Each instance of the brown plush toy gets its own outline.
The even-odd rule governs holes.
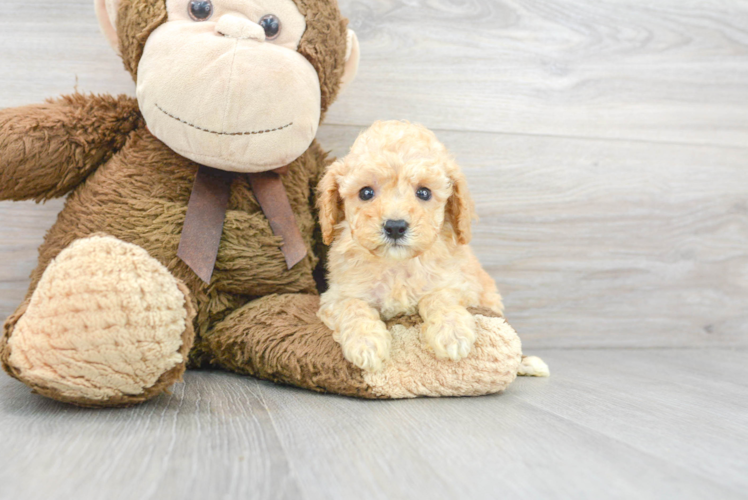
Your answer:
[[[342,87],[356,75],[359,44],[332,0],[95,0],[100,23],[137,83],[137,98],[74,94],[42,104],[0,111],[0,200],[44,200],[68,194],[67,203],[43,243],[26,299],[4,325],[0,356],[5,371],[46,397],[83,406],[125,406],[151,399],[180,379],[186,367],[213,366],[310,389],[371,398],[492,393],[501,390],[515,378],[521,356],[515,331],[493,313],[476,310],[482,332],[473,360],[482,367],[467,377],[421,352],[404,364],[395,353],[387,372],[368,377],[345,360],[330,331],[315,317],[319,304],[315,274],[323,248],[314,210],[316,185],[329,161],[314,138],[322,117]],[[416,317],[391,320],[405,353],[420,320]],[[398,373],[396,386],[386,373]]]

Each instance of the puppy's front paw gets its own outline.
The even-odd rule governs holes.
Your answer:
[[[346,340],[341,344],[344,356],[351,363],[364,370],[375,372],[382,370],[384,363],[389,357],[391,341],[390,335],[384,324],[376,328],[377,331],[365,334],[359,333],[348,336]]]
[[[476,329],[475,318],[465,309],[458,311],[451,311],[423,324],[422,329],[424,340],[433,350],[437,358],[458,361],[468,356],[476,340]]]

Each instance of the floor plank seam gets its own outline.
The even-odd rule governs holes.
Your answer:
[[[525,399],[518,394],[510,393],[508,396],[512,397],[529,406],[561,420],[585,433],[592,433],[623,446],[634,452],[651,458],[657,461],[662,462],[686,474],[698,476],[707,483],[726,489],[734,493],[742,493],[740,490],[724,484],[705,474],[700,471],[691,469],[675,463],[671,460],[652,453],[642,448],[633,445],[629,442],[616,437],[603,431],[589,427],[574,420],[544,407],[540,406]]]
[[[696,148],[706,148],[725,149],[741,151],[748,151],[748,146],[743,146],[732,144],[725,144],[684,142],[667,140],[651,140],[634,138],[572,135],[518,132],[463,129],[452,129],[436,127],[430,127],[428,128],[436,133],[459,133],[472,134],[501,135],[521,137],[546,138],[564,140],[595,141],[605,141],[627,143],[634,143],[650,145],[661,145]],[[320,127],[350,127],[364,129],[368,128],[372,124],[351,124],[326,122]],[[746,144],[748,144],[748,135],[746,138]]]
[[[635,346],[547,346],[531,347],[525,350],[525,355],[531,355],[533,351],[626,351],[654,351],[658,350],[671,351],[715,350],[730,351],[748,351],[748,346],[744,345],[729,346],[715,345],[704,345],[702,346],[643,346],[639,347]]]
[[[261,386],[262,381],[259,379],[255,379],[255,386],[258,392],[259,398],[268,416],[273,427],[273,431],[284,454],[291,475],[291,479],[296,483],[296,488],[301,494],[301,500],[308,498],[303,494],[304,490],[300,481],[300,477],[293,462],[290,457],[288,450],[283,440],[279,429],[272,412],[270,409]]]

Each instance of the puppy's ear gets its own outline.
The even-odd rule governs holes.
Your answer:
[[[461,244],[468,244],[471,239],[471,223],[472,219],[476,218],[474,203],[469,193],[466,178],[457,165],[453,163],[449,169],[449,175],[452,182],[453,193],[447,201],[446,210],[446,215],[452,226],[457,240]]]
[[[337,176],[341,173],[344,166],[343,162],[339,160],[330,165],[318,186],[317,206],[319,211],[319,219],[322,232],[323,241],[327,246],[333,242],[335,226],[343,220],[344,214],[337,181]]]

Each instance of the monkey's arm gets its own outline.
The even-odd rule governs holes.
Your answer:
[[[39,104],[0,110],[0,200],[19,200],[33,199],[37,202],[62,196],[79,184],[94,170],[106,161],[124,145],[128,134],[142,122],[136,100],[127,96],[85,95],[77,93]]]

